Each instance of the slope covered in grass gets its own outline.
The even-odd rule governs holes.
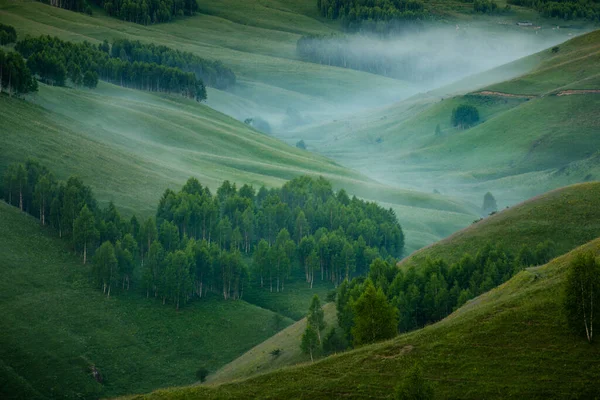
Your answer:
[[[533,248],[539,243],[549,240],[555,244],[554,254],[562,254],[600,236],[600,210],[599,206],[600,192],[600,181],[569,186],[546,193],[481,220],[441,241],[420,250],[403,260],[399,265],[406,266],[414,266],[424,261],[427,257],[444,259],[449,262],[457,262],[466,252],[474,255],[487,244],[498,244],[516,254],[523,245]]]
[[[230,363],[221,368],[213,374],[209,375],[206,382],[211,385],[241,379],[268,372],[288,366],[310,361],[309,355],[303,354],[300,348],[300,344],[306,327],[306,318],[303,318],[248,351]],[[329,331],[332,327],[337,327],[336,307],[333,303],[323,305],[325,320],[327,325],[322,335]],[[278,354],[273,352],[279,350]]]
[[[168,385],[192,384],[196,379],[196,372],[201,366],[213,371],[276,333],[275,313],[241,301],[222,302],[216,298],[192,303],[177,312],[169,305],[163,306],[159,300],[150,301],[132,288],[132,293],[120,293],[108,299],[89,283],[90,265],[83,266],[78,258],[67,250],[62,240],[42,231],[37,221],[0,201],[0,270],[3,278],[0,284],[0,312],[2,316],[0,335],[0,397],[5,398],[94,398],[144,392]],[[91,375],[92,365],[99,370],[104,380],[101,385]],[[291,323],[290,319],[281,317],[279,329]]]
[[[596,151],[600,145],[598,133],[600,129],[600,89],[598,78],[600,71],[600,30],[574,38],[558,46],[558,51],[548,49],[506,66],[509,71],[518,72],[519,76],[491,86],[481,86],[485,78],[479,77],[406,100],[394,106],[330,125],[315,126],[307,130],[294,132],[290,140],[303,136],[309,147],[381,181],[423,191],[437,191],[474,202],[480,203],[485,192],[492,191],[501,206],[510,205],[552,189],[570,184],[600,178],[600,168]],[[473,105],[479,110],[480,122],[470,129],[458,129],[451,125],[452,110],[462,104]],[[470,85],[470,93],[456,95]],[[499,67],[488,76],[498,76]],[[561,95],[568,90],[577,90],[569,95]],[[317,132],[329,132],[324,137]],[[454,90],[454,97],[447,97]]]
[[[600,347],[572,334],[561,311],[561,294],[567,267],[575,255],[586,250],[600,255],[600,240],[595,240],[540,267],[530,268],[521,272],[505,284],[469,302],[441,322],[380,344],[368,346],[323,360],[312,365],[289,368],[243,381],[221,385],[215,388],[195,387],[159,391],[135,398],[157,399],[162,398],[174,399],[195,398],[217,399],[259,397],[272,398],[391,398],[395,387],[401,383],[415,362],[422,365],[425,378],[432,383],[438,398],[486,399],[525,398],[534,399],[557,398],[593,398],[600,389],[597,377],[600,372]]]

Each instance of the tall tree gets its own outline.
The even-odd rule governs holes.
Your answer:
[[[82,249],[83,257],[83,264],[86,264],[88,248],[99,236],[99,232],[96,228],[96,223],[95,218],[91,211],[88,209],[87,205],[84,205],[74,223],[74,233],[73,237],[75,246]]]
[[[593,339],[594,318],[600,301],[600,264],[592,252],[577,255],[570,265],[566,280],[564,302],[564,307],[569,325],[574,331],[580,334],[584,334],[588,342],[592,343]]]
[[[317,332],[316,328],[312,327],[311,325],[307,323],[307,326],[302,336],[301,343],[301,349],[304,354],[309,354],[312,362],[314,362],[314,354],[319,348],[319,343],[320,343]]]
[[[397,309],[390,305],[386,297],[381,288],[376,289],[371,280],[367,279],[365,282],[363,292],[353,305],[354,319],[354,325],[352,329],[353,343],[355,346],[372,343],[394,337],[397,333],[398,320]]]
[[[93,258],[93,271],[97,281],[103,287],[103,293],[107,294],[107,297],[110,298],[111,289],[112,283],[118,279],[117,269],[118,265],[113,245],[110,242],[106,241],[97,250]]]
[[[326,323],[324,319],[324,313],[319,297],[315,294],[312,299],[307,316],[307,323],[315,329],[318,337],[319,343],[321,343],[321,331],[326,328]]]

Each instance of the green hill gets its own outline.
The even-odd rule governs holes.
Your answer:
[[[345,165],[350,166],[372,177],[391,184],[399,184],[422,191],[434,190],[480,204],[484,193],[491,190],[501,206],[510,205],[552,189],[574,183],[598,179],[600,172],[596,150],[600,146],[599,137],[600,122],[597,111],[600,107],[599,65],[600,30],[574,38],[560,45],[506,66],[507,73],[499,73],[502,67],[467,80],[404,101],[394,106],[330,125],[323,125],[292,133],[290,138],[301,137],[313,148]],[[470,104],[478,109],[482,121],[470,129],[461,130],[450,125],[452,110],[462,104]],[[495,75],[509,80],[489,86]],[[329,133],[325,136],[317,136],[318,131]]]
[[[207,383],[212,385],[235,380],[239,380],[285,367],[301,363],[310,362],[310,357],[302,353],[300,347],[301,339],[306,327],[306,318],[303,318],[253,348],[207,377]],[[325,332],[337,325],[336,309],[333,303],[323,305],[325,319],[327,326]],[[279,354],[273,354],[275,350],[279,350]]]
[[[434,384],[436,397],[469,399],[494,398],[593,398],[600,389],[597,377],[600,372],[600,348],[571,333],[561,312],[561,294],[566,268],[573,257],[584,250],[600,254],[600,240],[595,240],[543,266],[526,269],[503,285],[469,302],[441,322],[411,333],[401,335],[392,340],[327,358],[314,364],[288,368],[239,382],[224,384],[214,388],[198,387],[163,390],[134,398],[157,399],[207,398],[214,399],[260,397],[271,398],[390,398],[396,386],[401,383],[416,361],[422,365],[426,379]]]
[[[488,217],[442,240],[415,252],[401,262],[400,266],[414,266],[424,261],[427,257],[442,258],[451,263],[459,260],[464,253],[476,254],[478,250],[489,243],[500,244],[504,248],[515,253],[524,245],[533,248],[539,243],[549,240],[553,242],[555,254],[564,254],[572,249],[600,236],[600,211],[597,206],[600,195],[600,181],[569,186],[546,193]]]
[[[195,303],[178,312],[158,301],[149,301],[137,293],[121,294],[108,300],[89,282],[90,266],[82,266],[79,258],[67,250],[63,241],[42,231],[37,220],[0,201],[0,270],[4,278],[0,284],[0,309],[3,316],[0,337],[0,398],[30,398],[35,393],[47,398],[94,398],[144,392],[168,385],[190,384],[196,380],[195,371],[203,366],[213,371],[277,332],[274,313],[242,301],[223,302],[216,299]],[[104,382],[101,386],[91,376],[92,365],[103,375]],[[282,317],[279,323],[283,327],[292,323],[290,319]]]

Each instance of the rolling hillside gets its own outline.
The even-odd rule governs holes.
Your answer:
[[[442,258],[449,262],[456,262],[466,251],[474,255],[488,243],[500,244],[505,248],[517,253],[523,244],[533,248],[539,243],[549,240],[555,243],[555,254],[563,254],[579,246],[600,236],[600,212],[597,201],[600,197],[600,181],[574,185],[549,192],[497,213],[471,225],[449,237],[416,252],[403,260],[400,265],[405,267],[418,265],[428,257],[435,258]]]
[[[440,322],[417,331],[399,336],[392,340],[327,358],[312,365],[287,368],[243,381],[224,384],[213,388],[199,386],[187,388],[161,390],[148,395],[131,397],[147,399],[178,399],[189,398],[226,399],[255,397],[274,398],[375,398],[388,399],[415,362],[422,365],[426,379],[433,383],[437,397],[470,399],[515,398],[541,399],[550,397],[593,398],[600,389],[597,376],[600,372],[600,349],[597,344],[591,346],[582,338],[573,335],[567,328],[565,318],[560,311],[562,287],[566,269],[571,259],[580,252],[591,251],[600,255],[600,240],[597,239],[545,265],[524,270],[503,285],[471,301]]]
[[[3,315],[0,332],[0,397],[5,398],[60,398],[94,398],[144,392],[168,385],[192,384],[196,379],[196,371],[203,366],[213,371],[277,332],[274,313],[242,301],[223,302],[216,299],[196,302],[178,312],[171,306],[148,300],[137,292],[119,294],[108,299],[90,283],[90,266],[82,266],[80,258],[67,250],[64,241],[42,230],[37,220],[0,201],[0,270],[4,278],[0,284],[0,311]],[[100,371],[104,381],[101,386],[91,376],[92,365]],[[278,324],[285,327],[293,322],[283,316]]]
[[[596,151],[600,145],[598,133],[600,126],[597,111],[600,107],[599,66],[600,30],[574,38],[558,46],[555,51],[549,49],[507,66],[508,70],[521,75],[491,86],[481,84],[490,77],[498,75],[499,68],[475,78],[473,82],[466,81],[406,100],[398,105],[340,123],[315,127],[294,133],[294,137],[302,137],[317,150],[341,163],[382,181],[424,191],[435,190],[474,202],[480,202],[485,192],[492,191],[501,206],[510,205],[546,191],[570,184],[598,178],[600,171]],[[453,109],[462,103],[478,107],[482,121],[471,129],[461,130],[451,127],[450,118]],[[448,93],[464,91],[465,86],[470,93],[448,98]],[[330,132],[324,139],[314,135],[319,131]],[[357,157],[360,151],[367,156]],[[441,131],[436,134],[437,124]]]
[[[289,326],[253,348],[207,377],[206,383],[212,385],[234,380],[238,380],[276,370],[280,368],[302,363],[310,362],[310,357],[302,353],[300,347],[301,339],[306,327],[306,318],[303,319]],[[332,327],[337,327],[337,319],[335,305],[331,303],[323,305],[326,325],[325,333]],[[279,350],[279,354],[273,354],[275,350]]]

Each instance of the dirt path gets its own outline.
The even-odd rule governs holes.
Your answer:
[[[580,90],[566,90],[558,92],[556,95],[559,96],[575,95],[580,94],[589,94],[591,93],[600,94],[600,89],[582,89]]]
[[[536,97],[538,96],[531,95],[527,95],[513,94],[500,92],[490,91],[480,91],[482,92],[471,93],[475,95],[488,96],[495,96],[499,97],[516,98],[527,98],[531,99]]]

